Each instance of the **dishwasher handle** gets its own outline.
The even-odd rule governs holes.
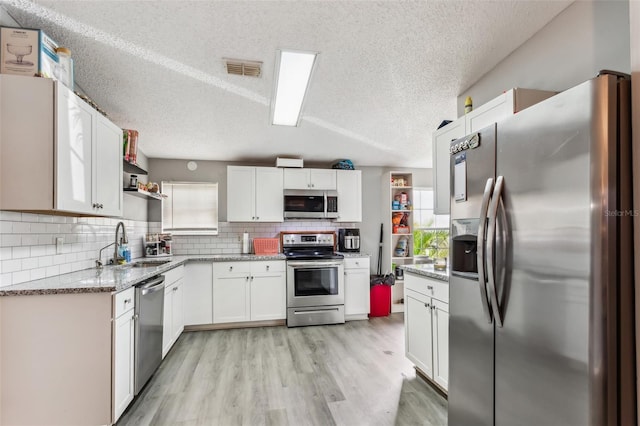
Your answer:
[[[164,285],[165,277],[163,276],[160,276],[144,281],[136,286],[139,291],[141,291],[141,294],[144,295],[156,292],[164,289]]]

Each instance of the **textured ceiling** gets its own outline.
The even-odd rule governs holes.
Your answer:
[[[570,4],[569,0],[535,1],[265,1],[40,1],[2,0],[3,7],[24,27],[44,29],[57,42],[70,48],[75,62],[76,83],[121,127],[139,129],[141,149],[151,158],[202,159],[232,161],[275,161],[276,156],[301,156],[308,163],[328,163],[340,158],[350,158],[357,165],[431,167],[431,133],[442,120],[456,117],[456,97]],[[307,98],[299,128],[271,126],[269,120],[276,50],[282,48],[317,51],[320,55]],[[263,61],[263,75],[259,78],[227,75],[222,57]]]

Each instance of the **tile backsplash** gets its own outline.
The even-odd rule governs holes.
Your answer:
[[[289,221],[282,223],[239,223],[219,222],[218,227],[219,235],[199,236],[173,236],[172,249],[174,255],[207,254],[229,254],[240,253],[242,246],[241,237],[245,231],[249,233],[250,238],[268,238],[277,237],[281,231],[335,231],[339,228],[357,227],[359,224],[349,223],[337,223],[330,221]],[[149,222],[149,232],[160,232],[161,222]]]
[[[94,267],[100,249],[115,241],[115,229],[118,222],[122,221],[125,225],[133,258],[143,257],[143,237],[146,232],[160,232],[161,223],[136,220],[122,220],[114,218],[77,217],[0,211],[0,287],[77,271]],[[205,254],[232,254],[241,252],[241,237],[243,232],[249,232],[250,238],[275,237],[282,231],[335,231],[339,228],[358,226],[352,223],[337,223],[329,221],[292,221],[281,223],[219,223],[219,234],[211,236],[174,236],[172,246],[174,255]],[[106,263],[113,255],[113,246],[103,250],[102,261]],[[63,238],[63,245],[58,248],[55,243],[57,238]]]
[[[120,219],[85,217],[76,217],[0,211],[0,287],[81,270],[94,267],[101,248],[115,241],[115,228]],[[133,258],[142,256],[142,239],[148,228],[148,223],[144,221],[123,220],[130,243]],[[113,256],[113,247],[103,250],[103,263]],[[56,246],[56,238],[64,238],[61,248]]]

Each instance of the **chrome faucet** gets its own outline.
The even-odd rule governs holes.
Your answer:
[[[111,243],[106,246],[100,249],[98,258],[95,262],[96,264],[96,268],[100,269],[101,268],[103,267],[102,258],[102,254],[103,250],[115,244],[113,243]]]
[[[114,264],[117,264],[119,260],[125,259],[118,255],[118,248],[123,244],[127,244],[128,242],[125,226],[122,221],[117,224],[115,234],[115,244],[113,260],[114,258]],[[120,227],[122,230],[122,237],[118,240],[119,232]]]

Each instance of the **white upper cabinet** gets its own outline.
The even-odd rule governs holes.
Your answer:
[[[255,220],[255,167],[227,166],[227,221],[232,222],[249,222]]]
[[[121,216],[123,211],[123,193],[121,187],[121,181],[123,172],[122,153],[122,130],[103,116],[99,114],[97,115],[96,138],[96,151],[94,174],[95,188],[93,192],[94,196],[92,205],[96,205],[101,214],[109,216]]]
[[[529,89],[515,88],[505,92],[499,96],[484,104],[464,116],[466,124],[466,134],[476,132],[485,127],[501,120],[543,100],[552,96],[556,93],[553,92]]]
[[[284,168],[284,189],[304,189],[327,190],[336,190],[336,169],[322,169],[300,168]]]
[[[450,159],[449,149],[451,141],[465,136],[465,120],[462,118],[452,122],[433,133],[433,173],[435,192],[434,214],[449,214],[450,192],[450,167],[449,163]]]
[[[283,222],[283,178],[282,169],[269,167],[227,166],[227,222]]]
[[[434,214],[449,214],[450,192],[450,157],[449,150],[450,142],[471,133],[476,132],[486,127],[554,95],[555,92],[528,89],[514,88],[487,102],[460,118],[435,131],[433,135],[433,165],[435,196]]]
[[[122,147],[121,130],[60,83],[53,80],[3,74],[0,78],[0,141],[2,145],[2,155],[0,159],[0,209],[43,211],[57,211],[100,216],[122,216],[122,164],[121,153]],[[30,173],[26,170],[38,171]]]
[[[91,213],[94,207],[92,204],[93,172],[92,164],[94,155],[92,151],[96,144],[94,139],[95,135],[93,130],[96,125],[96,117],[94,109],[70,91],[59,85],[57,89],[56,106],[57,117],[56,122],[56,185],[55,189],[56,197],[55,207],[59,210],[87,213]],[[119,180],[115,181],[119,184]]]
[[[255,203],[256,221],[265,222],[283,222],[283,174],[281,169],[268,167],[255,167],[256,182]]]
[[[336,170],[338,201],[338,209],[339,213],[338,222],[362,222],[362,195],[361,170]]]

